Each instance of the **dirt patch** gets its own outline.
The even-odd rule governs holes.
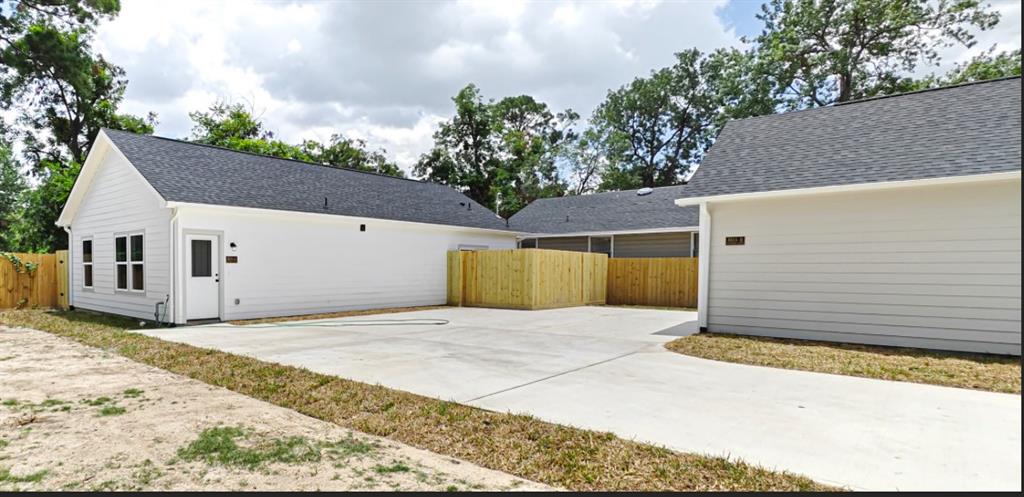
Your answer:
[[[40,331],[0,328],[0,462],[0,490],[470,490],[540,489],[545,487],[516,477],[304,416],[294,411],[141,364]]]

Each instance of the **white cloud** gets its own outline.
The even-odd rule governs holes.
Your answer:
[[[293,142],[305,138],[327,139],[333,132],[366,139],[373,147],[383,147],[405,169],[430,147],[432,130],[452,112],[451,97],[468,82],[476,83],[488,98],[530,93],[558,110],[570,107],[586,117],[610,89],[672,62],[673,52],[692,47],[708,50],[740,43],[737,36],[717,14],[726,0],[691,2],[626,1],[504,2],[465,1],[447,2],[371,2],[255,3],[192,1],[166,2],[125,0],[120,16],[100,28],[96,47],[113,62],[125,68],[130,82],[124,109],[132,113],[158,112],[160,121],[157,133],[175,138],[189,134],[188,111],[202,110],[219,99],[243,102],[251,106],[280,137]],[[1020,46],[1020,2],[1003,1],[996,3],[1004,18],[998,30],[982,33],[975,51],[994,45],[1016,48]],[[950,62],[969,55],[963,49],[945,55]]]

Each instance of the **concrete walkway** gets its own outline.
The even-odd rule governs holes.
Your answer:
[[[232,352],[499,411],[526,413],[554,422],[606,431],[679,450],[729,456],[772,468],[805,474],[817,480],[866,490],[1019,490],[1021,486],[1021,396],[723,363],[684,356],[666,351],[661,345],[679,335],[696,332],[695,313],[607,307],[589,307],[541,311],[522,311],[458,308],[248,327],[218,325],[145,331],[152,336]],[[449,322],[439,326],[424,319],[441,319]]]

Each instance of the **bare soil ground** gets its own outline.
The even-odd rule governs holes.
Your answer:
[[[293,411],[142,364],[47,333],[0,326],[0,490],[471,490],[543,489],[547,487],[502,473],[304,416]]]

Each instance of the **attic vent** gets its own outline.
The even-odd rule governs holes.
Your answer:
[[[636,194],[639,196],[644,196],[649,194],[653,192],[653,188],[647,187],[645,187],[638,190],[637,190]]]

